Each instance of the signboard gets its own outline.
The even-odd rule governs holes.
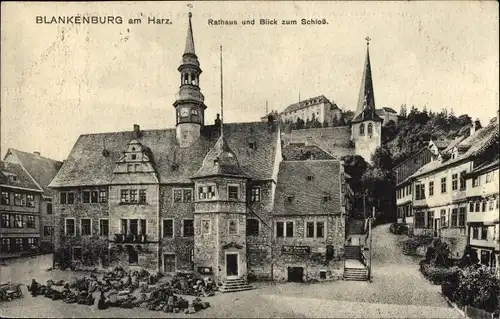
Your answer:
[[[284,246],[286,245],[282,246],[282,253],[285,254],[292,254],[301,255],[310,254],[311,251],[310,246]]]

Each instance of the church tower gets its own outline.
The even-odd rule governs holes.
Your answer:
[[[375,151],[381,144],[381,130],[383,119],[376,114],[374,93],[370,59],[369,50],[369,44],[370,38],[367,36],[367,50],[358,103],[356,111],[356,115],[351,122],[351,139],[355,145],[355,154],[363,157],[366,162],[371,162],[371,157]]]
[[[176,134],[178,143],[182,147],[188,147],[194,143],[200,136],[200,131],[204,123],[204,113],[206,106],[204,103],[204,97],[200,90],[199,81],[199,77],[202,72],[198,58],[195,53],[194,42],[191,19],[193,14],[189,11],[189,22],[185,48],[181,63],[178,69],[181,76],[181,85],[175,101],[173,105],[176,110]]]

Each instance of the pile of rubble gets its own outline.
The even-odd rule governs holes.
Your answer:
[[[94,293],[99,292],[98,309],[105,309],[109,307],[131,308],[139,307],[155,311],[160,311],[174,313],[193,313],[209,307],[209,303],[197,298],[190,302],[178,295],[205,296],[213,296],[217,286],[211,279],[202,279],[190,274],[177,274],[171,281],[159,282],[162,277],[161,273],[153,275],[145,270],[130,272],[126,272],[122,267],[117,267],[112,271],[104,274],[100,281],[94,273],[87,277],[79,278],[69,283],[62,281],[55,282],[49,279],[46,285],[41,285],[33,279],[32,283],[28,288],[33,296],[42,295],[53,300],[60,300],[69,304],[76,303],[86,305],[94,305],[95,301]]]

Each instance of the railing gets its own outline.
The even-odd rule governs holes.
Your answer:
[[[147,242],[147,235],[131,234],[115,234],[114,238],[114,242],[117,243],[143,243]]]

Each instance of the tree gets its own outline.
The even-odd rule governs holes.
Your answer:
[[[295,125],[295,129],[300,130],[298,129],[303,129],[305,124],[305,123],[301,118],[297,118]]]

